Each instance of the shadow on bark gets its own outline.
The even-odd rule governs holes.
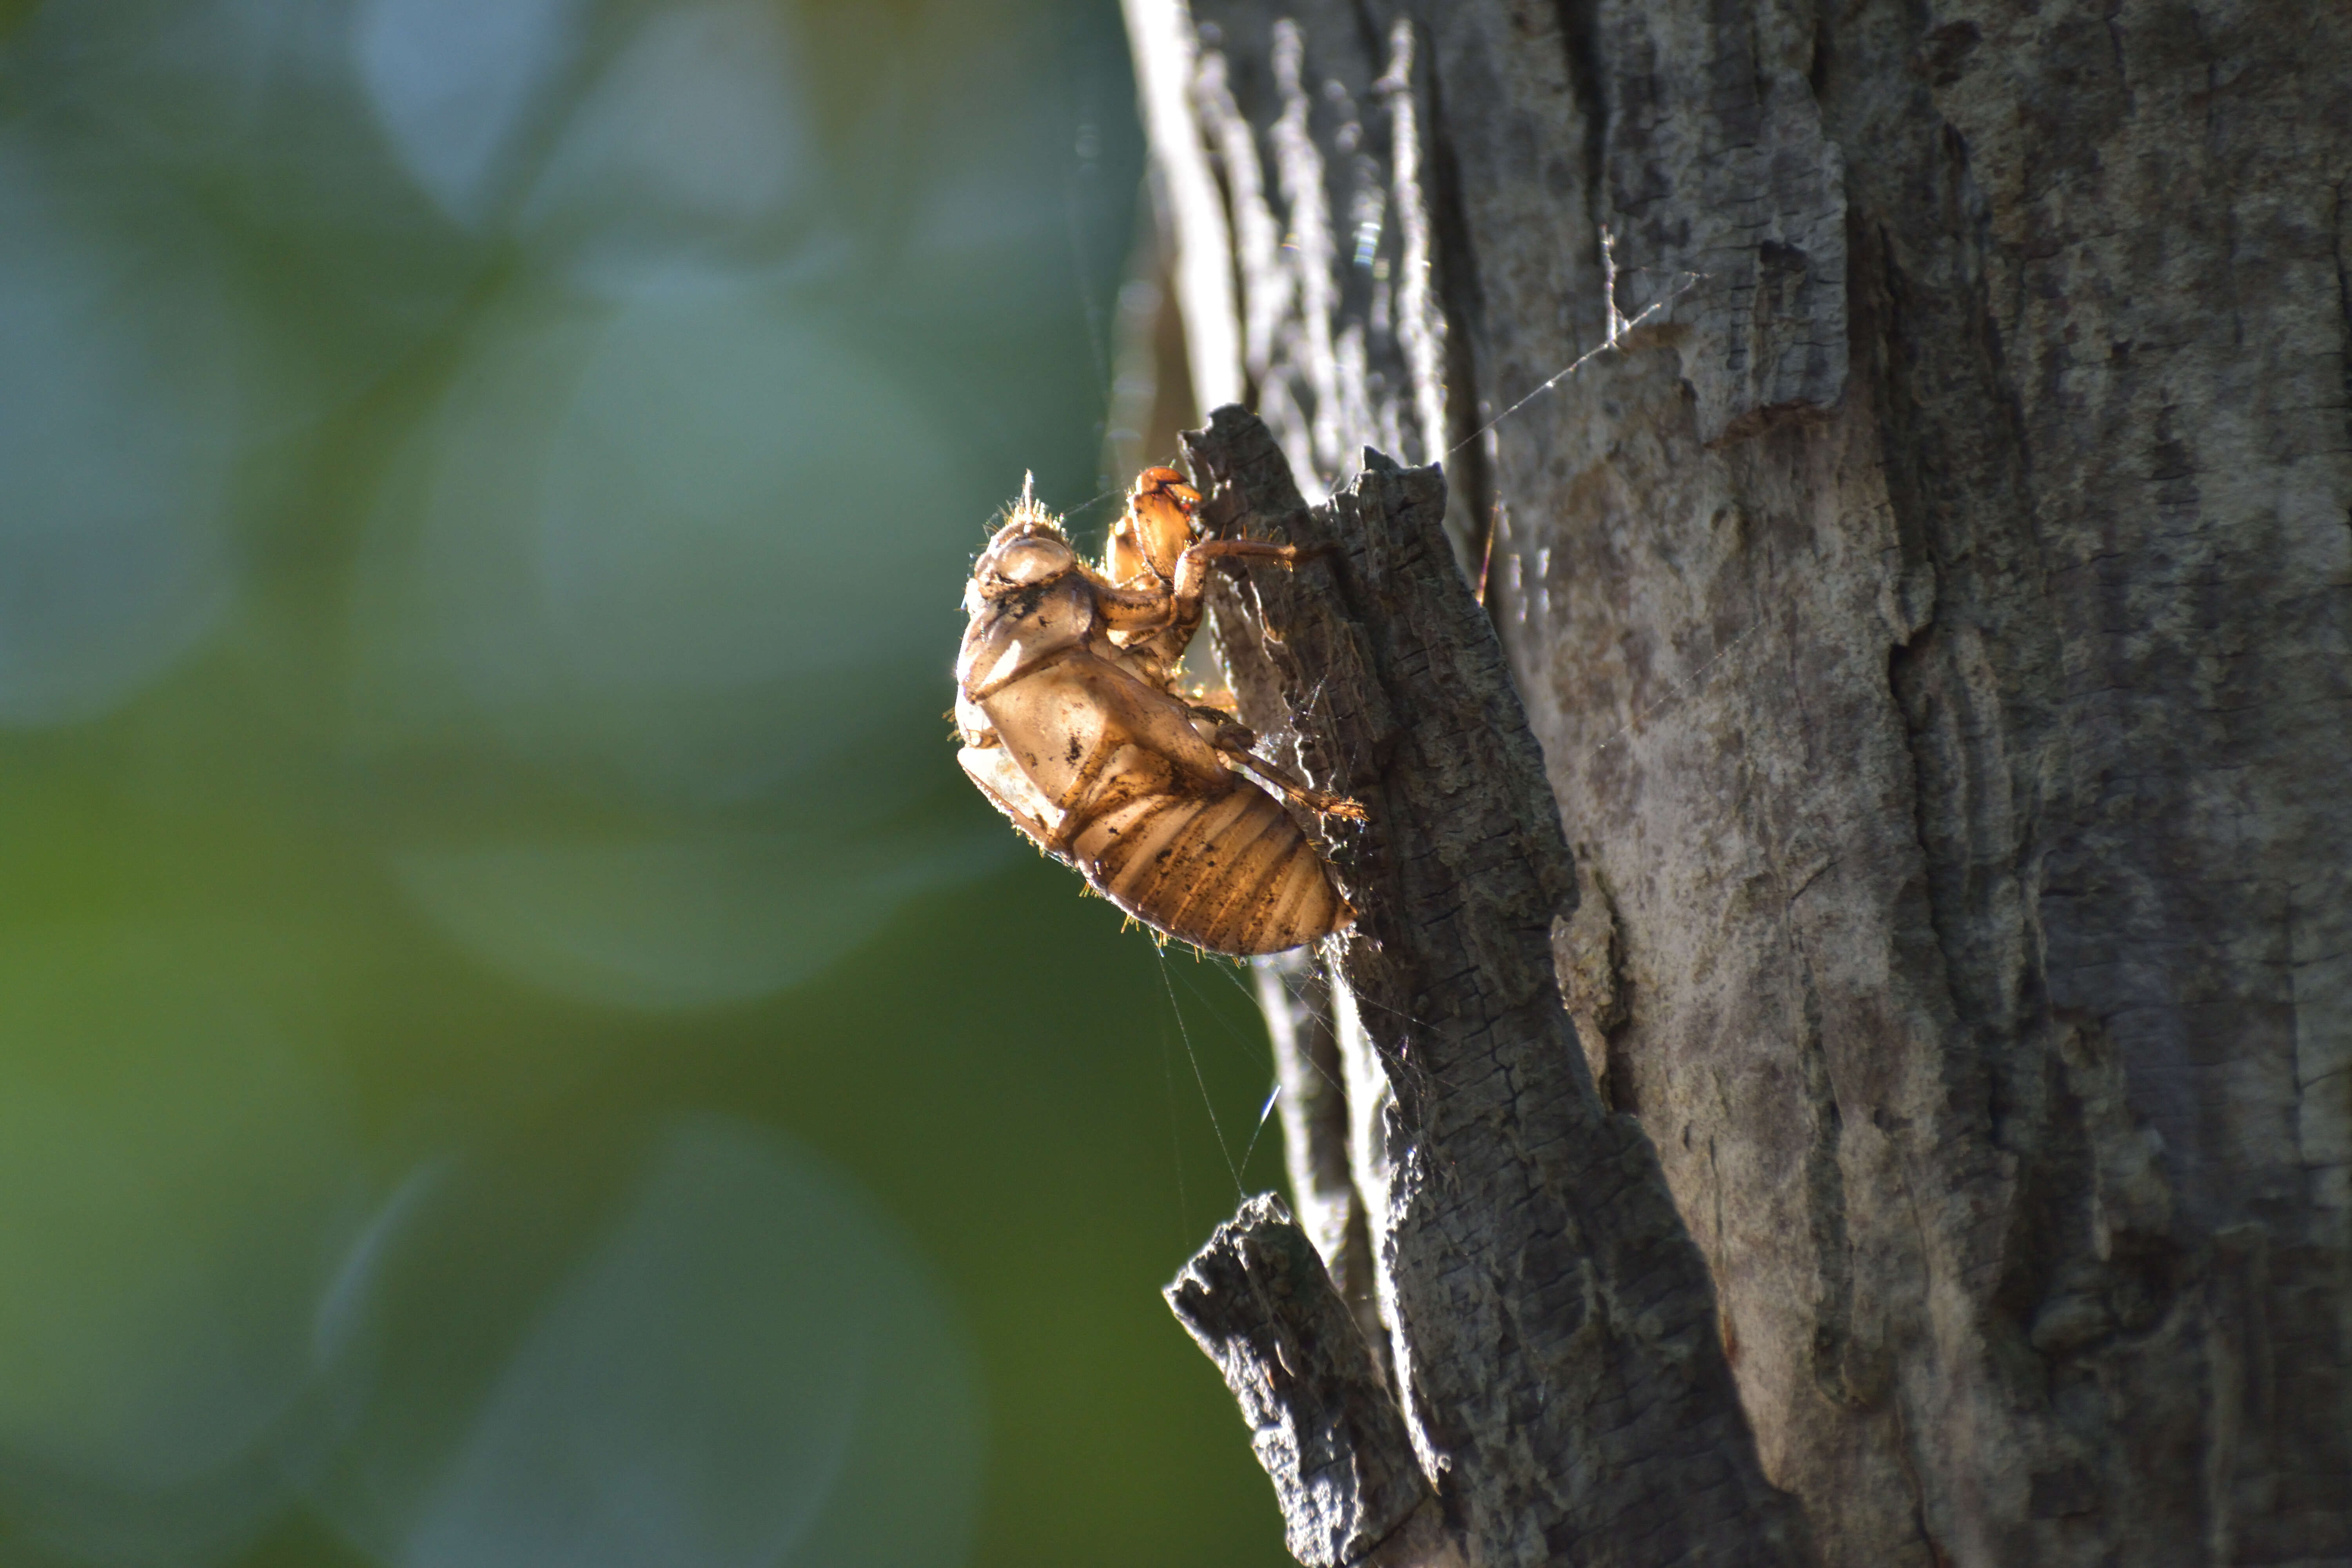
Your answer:
[[[1346,1092],[1345,1158],[1363,1212],[1391,1377],[1385,1384],[1338,1286],[1296,1284],[1305,1237],[1267,1199],[1253,1200],[1171,1289],[1171,1300],[1243,1401],[1283,1499],[1294,1551],[1310,1563],[1357,1562],[1410,1512],[1379,1391],[1439,1501],[1447,1549],[1472,1563],[1769,1563],[1799,1561],[1785,1501],[1763,1480],[1717,1336],[1712,1289],[1640,1125],[1599,1100],[1553,974],[1552,924],[1575,905],[1574,872],[1543,770],[1493,629],[1457,569],[1444,528],[1445,484],[1436,467],[1404,469],[1369,448],[1352,483],[1308,509],[1265,425],[1230,405],[1186,439],[1210,532],[1305,545],[1317,557],[1295,573],[1239,573],[1212,596],[1212,624],[1245,722],[1276,743],[1318,787],[1352,795],[1370,815],[1324,843],[1358,920],[1322,956]]]

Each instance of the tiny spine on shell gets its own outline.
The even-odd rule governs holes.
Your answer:
[[[1157,931],[1212,952],[1245,956],[1297,947],[1345,928],[1354,917],[1312,841],[1280,802],[1234,765],[1219,732],[1233,726],[1185,703],[1176,692],[1170,627],[1187,635],[1199,623],[1198,571],[1180,573],[1164,547],[1143,571],[1140,548],[1096,570],[1081,561],[1025,482],[1023,496],[975,564],[965,605],[971,617],[957,666],[961,764],[986,798],[1045,850],[1073,866],[1108,900]],[[1132,541],[1140,510],[1164,540],[1168,507],[1198,500],[1171,470],[1150,469],[1138,480],[1126,521]],[[1112,564],[1129,568],[1124,583],[1109,577]],[[1248,765],[1278,777],[1270,765],[1253,758]]]

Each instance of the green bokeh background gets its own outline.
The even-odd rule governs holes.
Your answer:
[[[1116,6],[1066,0],[656,4],[645,0],[16,0],[0,8],[0,1563],[531,1565],[1280,1563],[1279,1521],[1228,1399],[1156,1292],[1246,1186],[1276,1180],[1263,1039],[1238,970],[1155,948],[1013,839],[961,781],[943,724],[962,572],[1024,469],[1060,505],[1099,492],[1114,304],[1132,251],[1142,156]]]

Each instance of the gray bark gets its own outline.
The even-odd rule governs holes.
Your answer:
[[[1403,1426],[1466,1563],[1534,1564],[1576,1554],[1609,1563],[1785,1563],[1781,1501],[1763,1481],[1716,1335],[1714,1295],[1639,1126],[1599,1101],[1553,977],[1550,927],[1574,901],[1573,872],[1537,752],[1494,633],[1458,571],[1444,528],[1445,489],[1437,468],[1400,469],[1375,452],[1348,489],[1307,510],[1265,424],[1228,405],[1186,442],[1193,471],[1212,488],[1202,523],[1220,537],[1276,538],[1313,554],[1297,573],[1253,568],[1211,595],[1212,626],[1243,716],[1319,788],[1353,796],[1370,815],[1323,846],[1357,922],[1324,945],[1348,1113],[1344,1145],[1370,1240],[1379,1312]],[[1202,1323],[1247,1312],[1202,1283],[1237,1278],[1222,1235],[1179,1288],[1180,1310],[1255,1412],[1265,1406]],[[1335,1538],[1310,1489],[1282,1485],[1294,1543]],[[1309,1385],[1310,1410],[1361,1403],[1354,1391]],[[1370,1376],[1370,1356],[1339,1354]]]
[[[1129,0],[1198,388],[1255,405],[1310,495],[1339,485],[1362,443],[1448,468],[1447,533],[1498,631],[1577,863],[1550,934],[1559,992],[1609,1106],[1646,1128],[1683,1227],[1703,1256],[1761,1477],[1795,1496],[1809,1549],[1833,1564],[2352,1563],[2352,11],[2294,4],[1703,5],[1690,0],[1339,5]],[[1421,1129],[1457,1080],[1415,1077],[1349,1036],[1378,1027],[1341,960],[1336,1017],[1347,1106],[1309,1129],[1325,1238],[1352,1223],[1330,1162],[1352,1173],[1403,1386],[1468,1391],[1521,1346],[1465,1331],[1436,1347],[1394,1299],[1388,1097]],[[1468,1562],[1642,1561],[1567,1528],[1542,1542],[1494,1522],[1535,1504],[1432,1443],[1422,1453]],[[1356,689],[1293,645],[1278,680],[1327,778],[1367,766],[1310,739]],[[1602,1496],[1577,1446],[1615,1421],[1537,1403],[1525,1463]],[[1530,1229],[1591,1278],[1613,1277],[1581,1173]],[[1542,1124],[1585,1090],[1554,1072],[1475,1113]],[[1769,1495],[1740,1490],[1753,1550],[1773,1550]],[[1407,1403],[1424,1435],[1472,1418]],[[1405,865],[1431,822],[1394,825]],[[1724,1442],[1702,1400],[1675,1417]],[[1481,429],[1596,348],[1582,370]]]
[[[1402,1418],[1366,1342],[1317,1250],[1274,1195],[1249,1200],[1166,1291],[1171,1306],[1222,1371],[1252,1427],[1255,1450],[1276,1487],[1294,1557],[1310,1568],[1334,1568],[1366,1558],[1398,1531],[1430,1495]]]

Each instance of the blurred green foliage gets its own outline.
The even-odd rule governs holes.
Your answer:
[[[0,1563],[711,1566],[1281,1563],[1278,1521],[1226,1397],[1155,1293],[1246,1184],[1275,1181],[1263,1040],[1235,970],[1155,948],[1025,849],[961,781],[941,720],[967,562],[1026,468],[1065,506],[1104,489],[1105,321],[1130,244],[1141,153],[1115,7],[1062,0],[774,5],[757,0],[59,0],[0,7]]]

